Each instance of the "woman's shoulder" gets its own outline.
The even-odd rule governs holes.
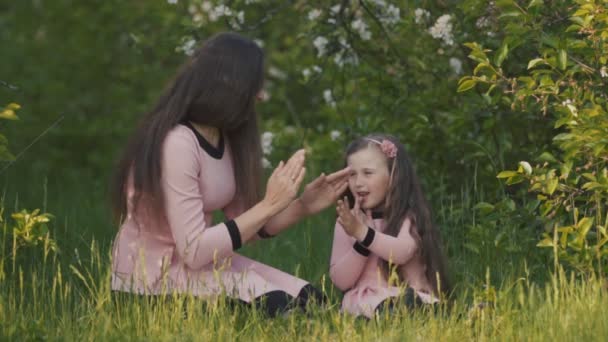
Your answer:
[[[163,152],[166,158],[174,159],[177,158],[182,158],[188,156],[196,156],[197,154],[196,150],[197,142],[196,138],[189,128],[183,125],[178,124],[169,131],[166,136],[163,143]]]
[[[196,146],[197,142],[196,138],[193,132],[186,126],[181,124],[178,124],[170,130],[165,138],[164,145],[167,146],[173,146],[177,145],[178,146],[183,147],[187,145]]]

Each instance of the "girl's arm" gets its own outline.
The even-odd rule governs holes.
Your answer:
[[[418,243],[409,230],[413,229],[411,220],[409,217],[404,220],[399,234],[395,237],[382,233],[369,227],[361,230],[361,233],[357,234],[357,240],[372,252],[381,258],[394,264],[401,265],[407,263],[415,254],[418,250]]]
[[[353,238],[346,233],[340,223],[336,222],[330,262],[330,277],[332,281],[340,290],[345,291],[351,288],[355,285],[361,274],[368,259],[369,251],[363,247]]]

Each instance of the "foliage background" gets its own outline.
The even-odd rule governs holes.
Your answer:
[[[3,163],[0,173],[3,189],[4,227],[2,272],[13,274],[19,268],[34,270],[43,252],[32,248],[10,258],[12,222],[28,226],[8,214],[27,208],[39,208],[54,215],[47,228],[60,253],[59,263],[67,266],[93,259],[91,240],[101,255],[107,255],[117,228],[110,218],[106,193],[115,160],[140,115],[152,106],[162,89],[185,58],[191,45],[221,31],[234,30],[259,41],[267,53],[267,90],[270,98],[259,106],[268,163],[275,165],[302,145],[308,148],[308,177],[342,167],[342,149],[355,136],[381,130],[399,136],[413,156],[446,244],[452,275],[462,293],[493,284],[509,283],[522,276],[541,283],[550,279],[552,250],[537,248],[538,242],[555,233],[544,212],[539,212],[540,199],[529,192],[525,182],[508,186],[496,177],[503,170],[521,169],[500,178],[531,176],[520,161],[543,163],[543,151],[567,163],[563,149],[553,143],[554,136],[570,128],[555,125],[563,98],[552,99],[556,109],[548,114],[533,102],[534,87],[524,94],[513,94],[505,81],[526,75],[530,59],[552,57],[546,48],[552,40],[564,42],[557,50],[572,51],[567,40],[584,40],[579,31],[567,31],[578,1],[366,1],[173,1],[25,1],[0,3],[0,44],[3,48],[0,63],[0,104],[20,103],[19,120],[0,124],[16,160]],[[330,210],[288,231],[284,236],[246,249],[244,253],[319,284],[330,286],[325,280],[335,214]],[[488,54],[488,64],[496,67],[504,77],[465,83],[483,75],[473,52]],[[602,49],[572,52],[578,60],[598,60],[592,82],[602,81]],[[563,247],[562,256],[574,255],[567,264],[587,273],[595,267],[576,258],[581,249]],[[596,225],[603,223],[606,197],[603,192],[591,194],[600,208]],[[605,147],[600,152],[596,172],[605,172]],[[604,3],[597,1],[593,10],[605,14]],[[567,224],[571,214],[562,210],[560,222]],[[534,165],[534,174],[547,174],[541,164]],[[533,98],[529,105],[520,96]],[[598,119],[605,124],[605,110]],[[586,165],[585,155],[576,163]],[[580,80],[573,77],[570,89]]]

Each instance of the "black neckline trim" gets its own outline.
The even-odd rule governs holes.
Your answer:
[[[195,135],[200,146],[207,154],[216,159],[222,159],[225,150],[224,137],[220,130],[220,136],[219,140],[218,147],[214,146],[201,135],[188,120],[183,120],[182,124],[191,129]]]
[[[372,219],[383,219],[384,217],[383,213],[378,211],[372,211],[372,215],[371,213]]]

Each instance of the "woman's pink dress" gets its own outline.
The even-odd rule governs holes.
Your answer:
[[[229,145],[222,140],[217,148],[211,145],[190,127],[180,124],[170,131],[164,142],[162,162],[162,186],[165,197],[165,218],[157,221],[145,213],[145,198],[139,201],[137,212],[129,202],[128,214],[118,233],[113,245],[112,289],[142,294],[187,293],[202,297],[215,296],[221,293],[247,302],[269,291],[282,290],[295,298],[307,282],[283,272],[235,253],[234,249],[240,247],[240,234],[236,234],[233,220],[215,224],[211,221],[214,210],[223,210],[228,221],[244,212],[235,196],[236,187]]]
[[[426,303],[438,302],[432,294],[431,287],[425,275],[426,268],[418,251],[419,241],[414,230],[410,219],[406,219],[397,237],[384,234],[385,222],[382,218],[373,220],[375,226],[373,239],[367,248],[346,233],[342,226],[336,221],[330,265],[330,276],[336,287],[345,292],[342,303],[342,310],[355,315],[363,315],[371,318],[379,304],[386,299],[404,294],[405,287],[390,286],[380,264],[381,259],[390,261],[395,265],[399,265],[399,271],[408,286],[414,289],[419,298]]]

